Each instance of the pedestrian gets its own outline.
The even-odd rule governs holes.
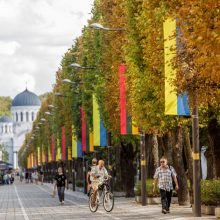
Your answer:
[[[157,183],[158,183],[158,187],[160,191],[162,207],[162,213],[167,214],[165,213],[170,213],[170,205],[172,196],[173,186],[173,180],[175,183],[175,189],[176,191],[179,189],[176,172],[173,167],[168,165],[168,161],[167,158],[163,156],[160,160],[160,165],[156,170],[154,176],[153,189],[153,193],[155,193]]]
[[[29,174],[27,170],[25,173],[25,182],[28,183],[29,179]]]
[[[91,181],[90,174],[91,176],[91,171],[94,165],[95,166],[97,166],[97,160],[98,159],[94,158],[92,160],[92,166],[90,166],[89,166],[87,174],[87,193],[88,191],[87,195],[90,196],[91,185]]]
[[[66,187],[67,189],[67,180],[66,176],[63,172],[62,166],[58,168],[58,173],[56,175],[54,179],[55,179],[54,192],[53,194],[55,195],[56,188],[57,188],[59,200],[61,205],[65,204],[64,203],[64,192]]]
[[[25,173],[21,170],[19,174],[20,178],[20,182],[23,182],[24,174]]]
[[[10,186],[11,182],[11,173],[8,173],[8,183]]]
[[[39,178],[37,170],[35,170],[33,174],[33,181],[34,181],[37,186],[38,184],[38,180]]]
[[[39,174],[40,178],[41,185],[43,185],[44,177],[44,173],[42,168],[39,173],[40,175]]]
[[[8,184],[8,174],[6,172],[3,177],[4,183],[4,184]]]
[[[14,175],[12,172],[11,177],[11,184],[15,183],[14,182],[14,178],[15,180]]]

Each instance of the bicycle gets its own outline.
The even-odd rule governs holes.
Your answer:
[[[105,211],[110,212],[113,210],[114,206],[114,196],[112,192],[111,194],[110,187],[109,181],[110,179],[109,177],[105,179],[104,180],[100,185],[99,185],[96,198],[95,204],[93,206],[93,197],[94,193],[93,190],[91,190],[89,198],[89,207],[91,212],[96,212],[98,208],[99,205],[103,202],[103,206],[105,210]],[[102,199],[102,202],[101,201]]]

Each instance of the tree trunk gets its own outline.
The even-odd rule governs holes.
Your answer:
[[[152,149],[153,163],[153,167],[155,171],[156,169],[159,165],[159,156],[158,145],[158,141],[157,136],[158,135],[154,134],[152,136]]]
[[[192,148],[190,140],[190,136],[188,127],[184,127],[184,152],[186,160],[187,166],[187,173],[186,173],[188,178],[190,182],[190,187],[189,191],[190,195],[190,198],[193,199],[193,163],[192,152]],[[190,200],[191,204],[193,203],[193,200]]]
[[[173,143],[171,131],[168,131],[164,137],[163,139],[164,141],[164,156],[167,157],[167,158],[169,162],[170,163],[172,164],[173,163],[172,156],[172,143],[173,145],[172,141]]]
[[[186,205],[188,202],[188,192],[187,179],[185,171],[184,163],[183,158],[183,129],[182,127],[178,127],[178,128],[172,131],[173,141],[173,164],[175,169],[177,173],[179,185],[178,198],[179,205]]]
[[[126,197],[133,197],[134,195],[134,184],[135,168],[133,162],[135,158],[135,153],[133,147],[134,146],[130,143],[127,144],[121,143],[121,169],[122,179],[125,187]]]
[[[216,118],[212,118],[209,122],[208,125],[208,129],[209,145],[208,152],[206,152],[211,154],[211,162],[209,159],[208,164],[209,168],[211,165],[213,175],[210,177],[216,178],[220,177],[220,167],[218,163],[219,163],[220,147],[220,127]]]
[[[146,148],[145,153],[146,151],[146,157],[147,165],[146,163],[147,178],[153,178],[153,177],[155,170],[153,164],[154,164],[153,160],[152,147],[152,135],[150,135],[146,134],[145,139]]]

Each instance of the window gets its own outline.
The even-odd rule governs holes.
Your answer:
[[[23,112],[21,112],[21,122],[23,122]]]
[[[5,125],[5,133],[8,133],[8,127],[9,126]]]
[[[32,121],[34,121],[34,112],[32,112]]]
[[[18,113],[16,111],[16,122],[18,122]]]
[[[29,114],[30,113],[26,112],[26,120],[28,123],[29,119]]]

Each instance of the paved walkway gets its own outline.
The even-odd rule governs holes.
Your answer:
[[[52,189],[51,185],[46,184],[42,186],[40,185],[28,184],[16,182],[16,184],[8,186],[0,186],[0,220],[59,220],[74,220],[72,219],[83,220],[87,219],[96,220],[124,220],[161,219],[172,220],[205,219],[210,220],[216,218],[213,216],[208,216],[200,218],[193,218],[191,212],[191,208],[187,207],[180,207],[174,204],[171,209],[171,214],[167,214],[165,215],[161,213],[161,207],[158,205],[152,205],[144,207],[135,203],[134,199],[116,198],[114,210],[110,213],[106,213],[101,205],[96,213],[90,213],[88,206],[88,198],[83,194],[79,192],[74,192],[70,190],[66,190],[65,206],[59,206],[57,195],[54,199],[51,196]]]

